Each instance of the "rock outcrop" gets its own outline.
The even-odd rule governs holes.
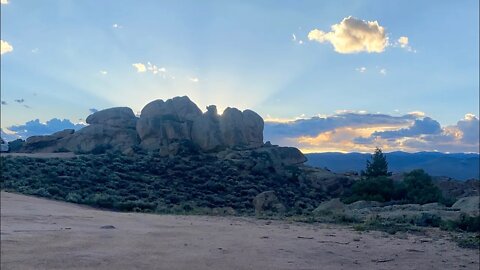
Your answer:
[[[29,152],[51,152],[68,151],[80,153],[99,153],[109,149],[118,150],[127,153],[131,152],[134,146],[139,145],[138,136],[135,129],[137,119],[131,109],[124,107],[119,107],[99,111],[89,116],[86,121],[89,125],[76,132],[73,130],[66,130],[45,136],[35,136],[28,138],[21,150]]]
[[[479,209],[480,205],[480,197],[478,196],[468,196],[470,197],[465,197],[460,199],[455,202],[452,206],[453,209],[457,209],[462,212],[468,214],[472,216],[476,216],[480,215]]]
[[[131,108],[125,107],[117,107],[115,108],[111,108],[99,111],[88,116],[86,122],[91,125],[102,125],[112,127],[120,128],[135,129],[137,120]]]
[[[298,165],[305,162],[306,158],[298,149],[291,147],[280,147],[263,143],[264,120],[252,110],[241,111],[235,108],[226,108],[220,115],[214,105],[207,106],[207,110],[204,114],[188,97],[184,96],[165,100],[156,100],[149,103],[142,109],[140,117],[136,117],[131,109],[126,107],[119,107],[102,110],[87,117],[86,121],[89,125],[76,132],[68,130],[46,136],[35,136],[28,139],[21,150],[29,152],[47,152],[70,151],[80,153],[100,153],[109,149],[118,150],[124,153],[132,153],[137,149],[157,152],[162,156],[173,156],[180,152],[195,149],[202,152],[221,152],[229,149],[236,152],[240,156],[248,155],[265,156],[265,159],[259,159],[255,162],[250,161],[244,166],[260,171],[267,169],[275,170],[280,173],[285,166]]]
[[[285,212],[285,207],[279,200],[274,191],[266,191],[259,194],[253,199],[253,203],[255,210],[256,215],[262,215],[270,213],[281,213]]]
[[[26,150],[41,150],[44,152],[54,152],[59,150],[59,145],[62,144],[62,139],[70,136],[76,132],[72,129],[65,129],[65,130],[54,133],[52,135],[38,136],[32,136],[27,139],[22,147]]]
[[[207,112],[202,115],[193,122],[191,135],[192,141],[202,149],[206,151],[211,151],[217,149],[221,149],[223,146],[223,139],[219,129],[220,125],[220,116],[218,115],[216,106],[212,105],[207,107]]]
[[[187,140],[191,141],[203,151],[214,151],[223,149],[229,147],[245,147],[256,148],[263,145],[263,131],[264,123],[262,118],[257,114],[250,110],[241,111],[235,108],[229,108],[225,109],[222,115],[218,115],[215,105],[207,106],[207,112],[203,113],[187,96],[182,97],[177,97],[166,101],[160,100],[153,101],[145,106],[141,113],[140,119],[137,124],[137,131],[141,140],[141,147],[147,150],[158,150],[171,143],[183,140]]]
[[[175,141],[184,140],[191,140],[191,130],[194,120],[199,118],[202,114],[201,110],[187,97],[176,97],[166,101],[160,100],[156,100],[146,105],[142,110],[136,128],[141,141],[141,147],[147,150],[156,150]]]
[[[138,144],[138,137],[135,128],[137,119],[130,108],[122,107],[118,107],[99,111],[91,115],[87,119],[88,126],[83,128],[71,136],[65,138],[60,144],[61,147],[69,151],[84,153],[101,153],[108,149],[117,150],[126,153],[133,151],[132,148]]]

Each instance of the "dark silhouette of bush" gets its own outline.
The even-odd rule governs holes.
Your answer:
[[[426,173],[422,170],[418,169],[405,174],[403,182],[405,189],[405,200],[409,203],[424,204],[434,202],[439,202],[442,198],[441,191],[433,184],[431,176]]]
[[[344,202],[349,203],[354,202],[359,200],[374,201],[385,202],[391,200],[394,193],[394,185],[392,180],[384,176],[380,176],[378,177],[363,179],[357,181],[352,185],[350,195],[344,198]]]

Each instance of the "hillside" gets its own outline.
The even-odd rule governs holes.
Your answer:
[[[416,169],[423,169],[430,174],[434,176],[445,176],[460,180],[475,179],[479,179],[479,172],[480,160],[478,154],[458,153],[454,154],[450,154],[434,152],[420,152],[416,153],[396,152],[386,153],[389,164],[389,169],[393,172],[407,172]],[[327,167],[330,171],[341,173],[349,171],[359,171],[365,168],[366,161],[370,158],[370,154],[354,153],[340,153],[333,152],[329,153],[316,153],[306,154],[308,159],[307,164],[313,166],[322,168]]]

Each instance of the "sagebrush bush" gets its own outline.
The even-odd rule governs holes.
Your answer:
[[[205,212],[205,208],[226,208],[233,209],[240,214],[253,214],[253,198],[262,191],[273,190],[291,213],[295,213],[297,207],[303,211],[316,208],[325,197],[324,191],[320,188],[298,183],[296,172],[291,172],[289,177],[269,171],[262,174],[250,174],[245,168],[243,163],[235,164],[228,160],[223,160],[211,155],[186,153],[173,158],[163,157],[153,153],[139,154],[128,156],[106,150],[105,154],[91,155],[81,155],[71,159],[39,159],[24,157],[1,157],[1,189],[28,194],[122,211],[169,212]],[[253,158],[266,158],[260,155]]]

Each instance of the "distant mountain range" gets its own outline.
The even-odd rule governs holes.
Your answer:
[[[479,170],[480,164],[479,154],[469,153],[455,153],[451,154],[435,152],[426,152],[408,153],[399,151],[397,152],[391,152],[386,154],[389,165],[389,170],[395,173],[402,172],[406,172],[419,168],[423,169],[432,176],[445,176],[460,180],[475,179],[480,179],[480,174]],[[365,169],[366,161],[370,158],[371,154],[353,153],[344,153],[331,152],[327,153],[316,153],[306,154],[308,159],[307,164],[313,166],[322,168],[326,167],[334,172],[360,171]]]

